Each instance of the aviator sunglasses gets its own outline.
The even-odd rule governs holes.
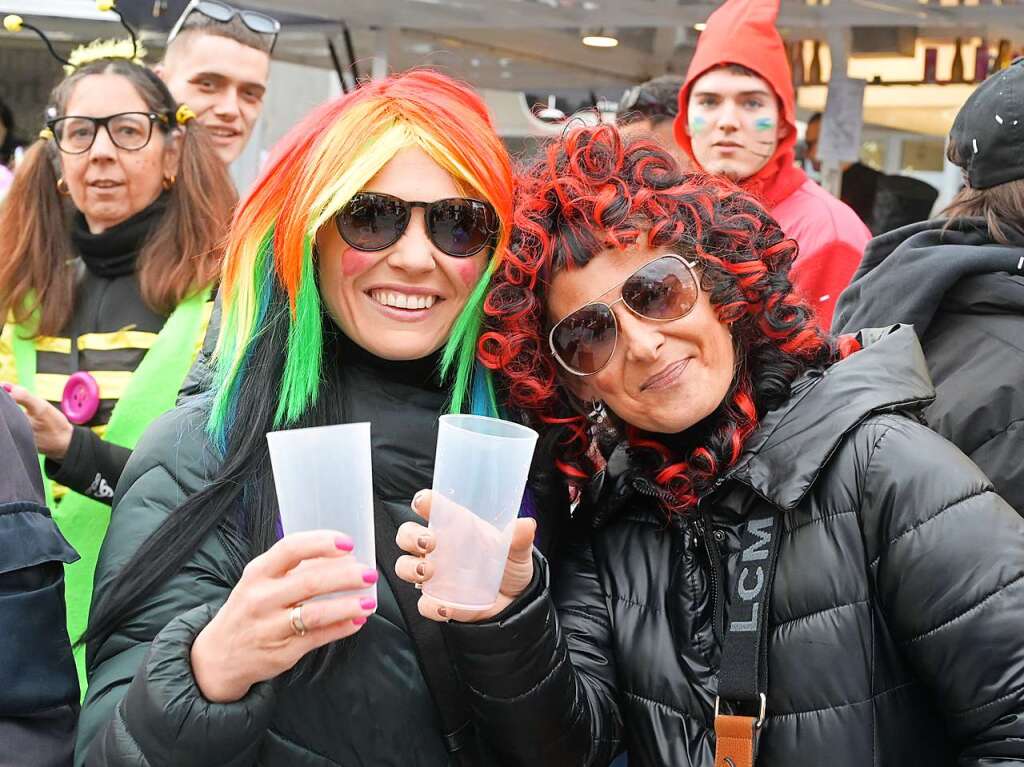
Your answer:
[[[492,206],[484,201],[468,198],[450,198],[429,202],[409,201],[386,194],[374,192],[363,192],[355,195],[334,218],[340,236],[353,248],[370,252],[383,250],[395,244],[402,237],[408,226],[413,208],[423,208],[427,236],[437,248],[447,255],[460,258],[472,256],[494,243],[498,230],[498,218]]]
[[[700,288],[692,264],[679,255],[669,254],[660,257],[642,266],[621,283],[621,296],[611,303],[591,302],[569,314],[554,325],[549,334],[549,345],[556,359],[569,372],[582,377],[599,373],[611,360],[617,344],[618,326],[612,307],[621,301],[632,313],[642,318],[658,321],[667,321],[679,319],[689,314],[698,300]]]

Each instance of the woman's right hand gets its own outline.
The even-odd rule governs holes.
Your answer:
[[[206,699],[216,703],[234,702],[244,697],[253,685],[288,671],[311,650],[357,633],[377,605],[372,597],[347,596],[308,602],[315,596],[336,592],[361,590],[377,581],[378,572],[354,560],[352,539],[338,532],[321,530],[287,535],[247,565],[224,605],[196,638],[191,649],[191,664],[197,685]],[[292,609],[301,604],[300,618],[307,632],[301,636],[292,625]]]
[[[417,603],[418,610],[423,617],[440,622],[454,621],[474,623],[489,620],[503,611],[525,591],[533,579],[533,544],[536,532],[536,521],[531,518],[519,518],[514,521],[511,539],[497,598],[490,607],[478,610],[471,610],[446,604],[426,594],[422,594]],[[425,558],[437,545],[433,530],[414,522],[405,522],[398,529],[396,544],[408,554],[399,557],[395,566],[396,574],[402,579],[420,588],[434,576],[434,562]],[[449,504],[447,514],[463,514],[461,524],[474,531],[474,546],[488,548],[497,544],[501,534],[491,525],[465,509]],[[412,509],[425,520],[429,519],[433,496],[432,491],[423,490],[412,501]]]

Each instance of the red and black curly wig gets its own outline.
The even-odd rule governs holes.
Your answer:
[[[667,491],[669,512],[686,512],[739,457],[762,415],[788,399],[792,382],[808,369],[827,366],[841,355],[837,343],[817,329],[810,309],[794,292],[787,273],[798,249],[753,198],[727,182],[700,176],[684,176],[667,153],[647,141],[624,142],[613,127],[575,128],[550,144],[519,178],[511,253],[495,277],[485,307],[487,327],[478,347],[483,363],[498,373],[498,385],[509,406],[520,409],[543,436],[541,444],[563,472],[580,481],[595,471],[588,421],[559,377],[565,376],[546,344],[552,321],[545,309],[551,277],[563,269],[581,267],[602,250],[622,250],[647,238],[648,246],[661,252],[679,252],[699,264],[702,284],[721,321],[730,323],[738,366],[730,391],[716,411],[681,435],[653,435],[625,425],[626,434],[656,483]]]

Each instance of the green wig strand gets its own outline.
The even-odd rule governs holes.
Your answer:
[[[499,412],[495,390],[490,371],[476,364],[477,343],[483,321],[483,305],[497,262],[492,258],[455,322],[441,357],[441,375],[444,380],[453,379],[449,404],[449,413],[462,413],[467,406],[479,414],[495,415]]]
[[[303,243],[303,256],[302,275],[296,298],[295,312],[289,327],[286,358],[274,421],[275,428],[294,423],[316,402],[320,386],[323,342],[322,327],[321,301],[313,271],[313,238],[307,235]]]

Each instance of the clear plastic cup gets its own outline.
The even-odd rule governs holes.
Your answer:
[[[494,418],[468,415],[445,415],[440,418],[433,482],[429,527],[435,533],[436,549],[427,556],[435,566],[435,573],[423,588],[424,593],[449,605],[471,609],[484,609],[493,605],[497,598],[512,536],[514,523],[518,515],[538,434],[528,427]]]
[[[270,432],[267,437],[280,511],[281,524],[285,534],[315,530],[336,530],[349,536],[354,542],[353,558],[369,567],[376,568],[370,431],[370,423],[357,423]],[[324,595],[320,598],[336,596],[376,596],[376,583],[358,591]]]

